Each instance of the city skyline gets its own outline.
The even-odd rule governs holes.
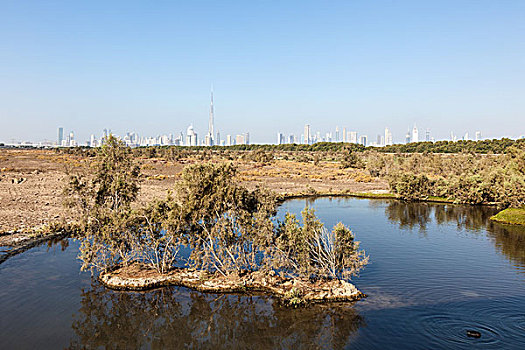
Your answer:
[[[324,131],[343,124],[373,138],[388,124],[396,142],[403,142],[406,127],[415,123],[431,130],[436,139],[448,139],[451,131],[459,136],[480,130],[486,138],[519,137],[524,134],[525,104],[525,72],[522,66],[525,56],[523,17],[525,13],[525,1],[423,3],[415,1],[360,3],[341,1],[326,3],[307,2],[220,4],[167,3],[155,5],[115,1],[79,3],[57,1],[51,4],[15,2],[6,3],[0,16],[0,30],[4,53],[0,59],[0,142],[54,140],[57,126],[74,129],[76,140],[84,140],[108,127],[122,136],[131,129],[148,136],[185,129],[190,124],[204,136],[208,130],[209,88],[212,82],[215,89],[214,115],[221,120],[216,126],[225,135],[250,130],[252,143],[275,143],[275,132],[299,134],[305,123]]]

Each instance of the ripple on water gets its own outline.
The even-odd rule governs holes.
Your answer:
[[[452,345],[456,343],[458,347],[477,345],[486,348],[507,348],[512,347],[525,348],[525,312],[520,307],[524,301],[522,296],[503,300],[487,299],[471,302],[459,302],[425,308],[413,318],[412,326],[429,338],[430,342],[437,344],[447,343]],[[467,335],[468,330],[475,331],[481,334],[481,338],[472,338]]]
[[[419,318],[420,324],[423,330],[424,334],[436,340],[440,345],[444,341],[448,343],[465,344],[473,344],[496,345],[501,344],[502,340],[500,330],[493,325],[485,321],[479,319],[475,320],[463,315],[443,313],[442,314],[430,313]],[[476,331],[482,334],[480,338],[472,338],[467,336],[468,330]]]

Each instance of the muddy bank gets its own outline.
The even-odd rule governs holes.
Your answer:
[[[10,258],[26,251],[45,242],[56,239],[60,239],[65,238],[69,236],[69,234],[65,232],[55,232],[53,233],[43,234],[39,235],[29,236],[19,233],[6,237],[0,237],[0,247],[4,247],[0,252],[0,264],[1,264]],[[5,244],[1,238],[5,238],[5,242],[10,244]]]
[[[247,273],[243,275],[233,275],[225,276],[185,268],[173,270],[165,274],[160,274],[153,269],[141,264],[134,264],[111,272],[100,274],[99,279],[106,286],[113,289],[130,290],[144,290],[168,285],[181,286],[204,292],[219,293],[238,293],[257,292],[269,294],[287,300],[295,298],[312,303],[335,301],[356,301],[366,296],[352,284],[341,280],[305,281],[280,277],[275,275],[270,276],[257,272]]]

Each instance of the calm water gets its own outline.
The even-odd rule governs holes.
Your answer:
[[[77,259],[78,244],[71,240],[39,247],[12,258],[0,265],[0,349],[47,348],[250,348],[333,348],[380,349],[395,348],[442,349],[448,348],[525,349],[525,229],[492,224],[487,220],[495,211],[490,208],[426,204],[409,204],[393,201],[335,198],[325,198],[312,201],[296,200],[287,202],[280,207],[280,216],[286,211],[298,213],[307,205],[313,206],[328,228],[341,221],[351,228],[371,258],[371,262],[354,282],[369,297],[359,302],[316,306],[295,310],[280,307],[272,297],[204,294],[181,288],[166,288],[143,293],[110,291],[102,287],[86,273],[80,273]],[[482,335],[480,339],[467,338],[466,330],[478,330]]]

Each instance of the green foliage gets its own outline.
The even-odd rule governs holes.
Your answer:
[[[404,173],[396,177],[393,177],[390,182],[390,186],[393,192],[399,195],[399,197],[405,200],[410,201],[426,199],[430,194],[431,183],[426,175],[415,175],[407,173]]]
[[[523,147],[525,144],[525,139],[513,140],[507,138],[503,138],[498,140],[499,139],[476,141],[465,141],[461,140],[456,142],[450,141],[424,142],[391,145],[379,148],[375,148],[380,152],[391,153],[476,153],[487,154],[491,153],[496,154],[507,153],[510,147]]]
[[[492,220],[498,222],[507,224],[520,225],[525,225],[525,207],[523,208],[508,208],[499,212],[495,215],[490,218]]]
[[[315,214],[313,209],[305,208],[302,213],[302,227],[293,214],[286,214],[284,222],[280,223],[275,240],[275,246],[273,256],[273,267],[282,273],[303,278],[349,278],[356,274],[369,262],[363,250],[359,250],[359,242],[355,241],[352,232],[340,222],[330,231],[326,230]]]
[[[236,172],[235,168],[230,164],[195,164],[184,169],[181,182],[177,186],[175,200],[179,209],[179,218],[184,236],[193,249],[191,255],[190,266],[201,269],[215,270],[225,274],[235,271],[253,270],[260,269],[262,265],[257,259],[258,255],[264,251],[273,232],[273,224],[270,218],[274,215],[276,202],[274,196],[267,192],[260,190],[250,191],[236,184],[233,179]]]
[[[459,154],[450,156],[427,154],[401,155],[385,155],[385,159],[388,164],[386,174],[389,180],[391,190],[405,200],[424,200],[430,197],[445,197],[457,203],[480,204],[494,203],[504,207],[519,207],[525,204],[525,148],[508,147],[506,154],[497,156],[489,155],[484,156],[468,154]]]
[[[139,188],[139,167],[135,165],[130,149],[126,147],[122,141],[110,135],[96,155],[95,168],[93,176],[79,175],[73,175],[69,177],[68,184],[64,190],[66,198],[66,205],[75,210],[83,232],[80,257],[83,262],[83,269],[96,267],[103,269],[120,264],[125,264],[132,259],[133,253],[129,237],[129,226],[133,220],[132,216],[131,203],[136,199]]]
[[[243,155],[243,159],[259,163],[269,163],[273,161],[274,157],[273,153],[270,151],[266,151],[262,149],[256,149],[258,150],[248,152]]]
[[[289,307],[296,308],[298,308],[302,306],[305,306],[307,302],[306,301],[298,288],[293,288],[284,296],[283,300],[285,305]]]
[[[345,169],[346,168],[351,168],[360,169],[365,168],[365,164],[364,163],[358,155],[350,150],[345,151],[347,152],[343,152],[343,155],[341,163],[341,168]]]
[[[134,165],[130,151],[118,140],[110,137],[98,154],[94,174],[90,177],[72,176],[66,190],[71,205],[78,207],[83,227],[80,257],[84,268],[107,270],[134,262],[146,262],[161,273],[167,272],[175,265],[181,262],[192,268],[217,272],[225,275],[255,270],[265,273],[280,270],[295,276],[323,278],[348,278],[366,264],[366,260],[351,232],[342,225],[336,226],[332,232],[327,232],[312,210],[303,210],[303,225],[299,226],[294,216],[288,214],[283,223],[274,224],[276,197],[261,189],[249,190],[238,185],[235,180],[236,169],[231,163],[198,163],[185,168],[173,192],[166,199],[153,202],[145,206],[132,209],[131,204],[137,197],[139,169]],[[182,261],[179,252],[182,246],[190,246],[193,250],[188,260]]]

